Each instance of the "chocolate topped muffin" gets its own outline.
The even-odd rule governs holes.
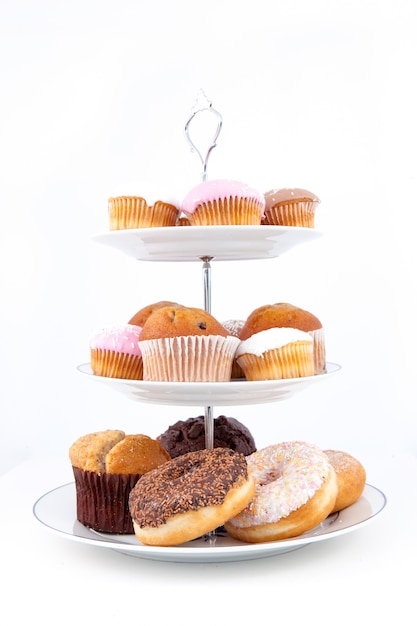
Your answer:
[[[178,421],[172,425],[163,433],[156,438],[173,458],[180,456],[191,451],[201,450],[205,448],[205,435],[204,416],[196,417]],[[213,420],[214,440],[214,447],[229,448],[246,456],[256,451],[256,447],[254,439],[248,428],[234,418],[221,415]]]

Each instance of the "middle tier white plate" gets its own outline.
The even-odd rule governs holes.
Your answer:
[[[321,236],[321,232],[312,228],[276,226],[248,226],[195,226],[130,229],[111,231],[93,236],[93,241],[112,247],[138,260],[146,261],[199,261],[203,257],[210,257],[216,260],[249,260],[275,258],[286,252],[295,246],[314,240]]]
[[[271,403],[285,399],[315,383],[326,380],[331,376],[340,371],[341,365],[327,362],[326,367],[326,373],[308,377],[278,380],[254,381],[238,380],[234,381],[213,383],[207,382],[178,382],[180,383],[129,380],[97,376],[93,374],[89,362],[76,367],[79,372],[90,379],[106,385],[126,395],[132,399],[143,403],[171,405],[194,406],[234,406]]]

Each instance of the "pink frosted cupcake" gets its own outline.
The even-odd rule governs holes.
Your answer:
[[[139,346],[139,338],[142,328],[131,324],[125,324],[123,325],[113,326],[104,328],[97,332],[90,341],[90,362],[93,373],[99,376],[114,378],[141,380],[143,376],[143,363],[141,350]]]
[[[181,209],[184,215],[188,217],[190,225],[204,226],[209,225],[260,225],[263,214],[265,203],[264,196],[256,190],[241,182],[232,180],[218,179],[201,183],[192,189],[184,198]]]
[[[262,223],[266,225],[274,225],[304,227],[314,228],[315,211],[320,201],[314,194],[304,189],[297,188],[289,189],[274,189],[269,191],[264,194],[265,200],[265,211]]]
[[[179,213],[179,202],[172,194],[166,193],[148,183],[139,182],[126,184],[122,189],[116,191],[108,200],[110,230],[115,230],[156,227],[175,226]]]

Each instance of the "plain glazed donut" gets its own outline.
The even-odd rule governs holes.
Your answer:
[[[254,498],[239,514],[224,524],[227,531],[234,538],[248,542],[265,542],[295,537],[317,526],[329,515],[334,506],[338,490],[336,474],[325,453],[314,445],[302,442],[285,442],[261,449],[247,457],[248,469],[256,484],[256,490]]]
[[[336,512],[349,506],[357,501],[362,494],[365,486],[366,478],[366,471],[360,462],[348,453],[341,451],[329,450],[325,450],[325,453],[328,457],[331,464],[335,470],[338,484],[338,495],[332,512]]]
[[[215,448],[195,451],[182,455],[147,473],[139,480],[130,494],[129,507],[137,539],[146,545],[167,546],[178,545],[199,537],[223,525],[226,520],[236,515],[247,505],[254,495],[255,487],[254,479],[249,476],[245,456],[227,448]]]

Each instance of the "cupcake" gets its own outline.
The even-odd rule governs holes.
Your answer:
[[[260,225],[264,211],[265,200],[262,194],[242,182],[231,180],[218,179],[201,183],[192,189],[185,197],[181,206],[182,211],[192,225],[202,226],[209,225]]]
[[[172,425],[163,433],[156,438],[169,454],[173,458],[194,451],[206,448],[205,431],[205,420],[204,416],[199,416],[177,421]],[[236,419],[232,417],[227,417],[223,415],[213,419],[213,448],[229,448],[246,456],[257,450],[254,439],[248,428]]]
[[[232,364],[239,339],[229,334],[223,326],[206,310],[177,305],[160,308],[151,314],[142,329],[139,345],[142,352],[143,362],[143,379],[150,381],[189,382],[218,382],[230,381]]]
[[[142,228],[175,226],[179,212],[179,203],[175,197],[170,194],[163,193],[158,189],[152,188],[149,184],[139,183],[130,183],[109,198],[108,202],[110,230],[116,230]]]
[[[177,218],[176,225],[179,226],[191,226],[190,221],[188,216],[181,212]]]
[[[274,189],[269,191],[264,194],[265,200],[265,209],[262,224],[267,225],[293,226],[314,228],[315,210],[320,201],[314,194],[304,189],[295,188],[293,189]]]
[[[85,526],[101,532],[124,534],[133,534],[133,526],[128,507],[128,500],[131,489],[144,474],[170,460],[170,456],[160,443],[145,435],[127,435],[121,430],[106,430],[85,435],[76,440],[69,449],[69,456],[75,480],[77,520]]]
[[[305,377],[314,375],[314,364],[313,341],[309,334],[293,328],[271,328],[253,334],[248,339],[241,341],[236,353],[236,359],[248,381],[272,380]]]
[[[139,337],[142,330],[140,326],[129,324],[105,327],[99,330],[92,338],[90,342],[90,363],[92,371],[95,375],[114,378],[141,380],[143,375],[143,363],[141,350],[139,346]]]
[[[222,324],[227,331],[232,335],[240,338],[240,332],[244,324],[244,320],[234,319],[222,321]],[[245,377],[243,371],[239,365],[236,358],[235,358],[232,365],[231,379],[240,379]]]
[[[309,334],[313,340],[314,370],[315,375],[325,373],[326,367],[325,340],[324,330],[322,324],[318,318],[310,312],[289,303],[276,303],[262,306],[256,309],[250,314],[240,332],[240,340],[246,340],[255,333],[277,327],[298,329]]]
[[[129,321],[128,323],[141,327],[142,327],[149,317],[154,311],[167,306],[177,306],[177,303],[170,301],[158,301],[158,302],[147,305],[135,313]]]

